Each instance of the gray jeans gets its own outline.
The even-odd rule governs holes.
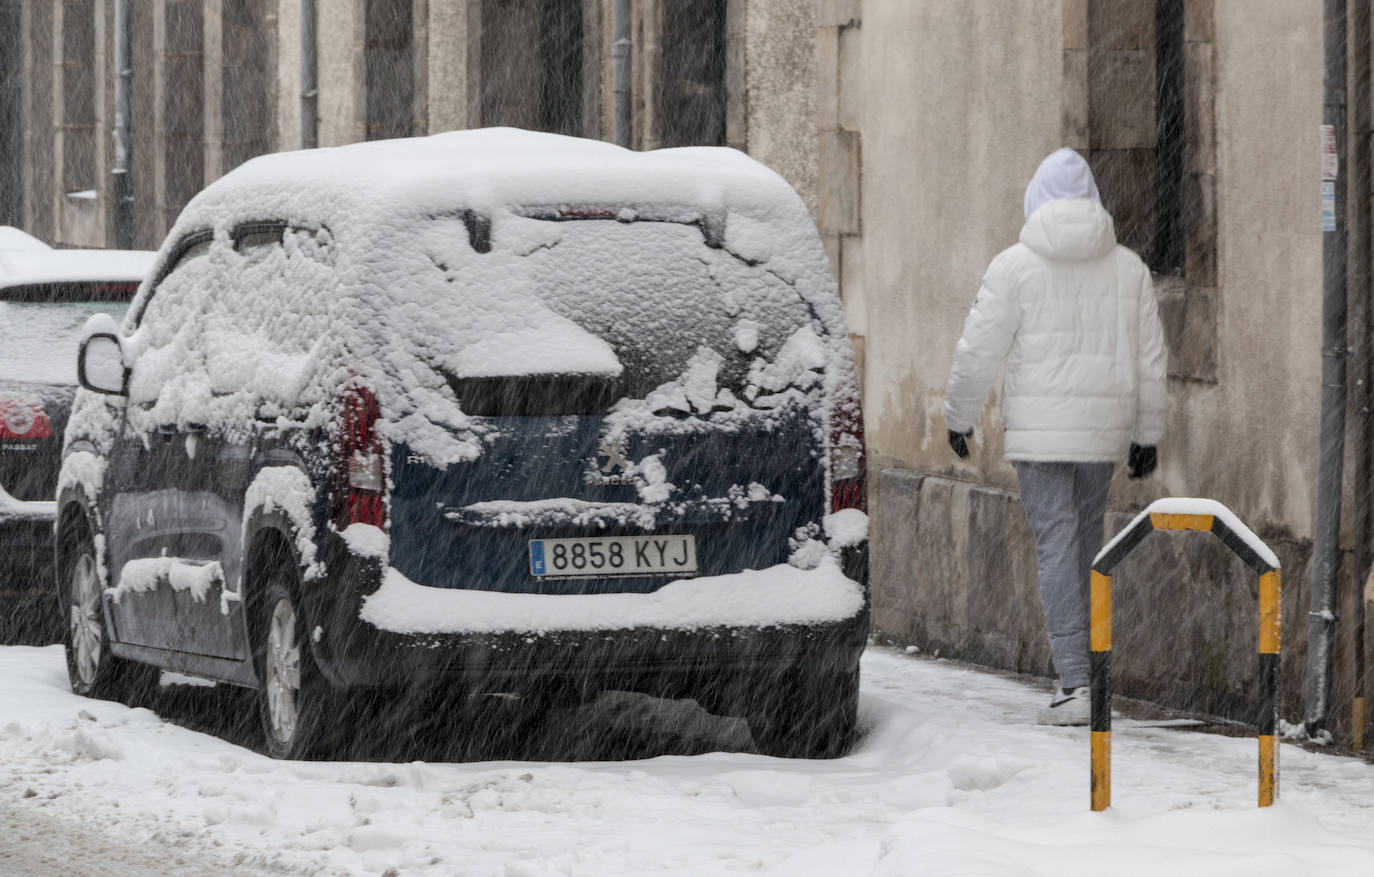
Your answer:
[[[1021,502],[1036,541],[1040,595],[1054,664],[1062,688],[1074,688],[1089,685],[1090,570],[1093,559],[1102,546],[1104,510],[1114,463],[1057,463],[1012,461],[1019,480]]]

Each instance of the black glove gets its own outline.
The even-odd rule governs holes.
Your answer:
[[[962,433],[949,429],[948,432],[948,440],[951,447],[960,459],[967,458],[969,454],[966,438],[973,434],[972,428],[966,432]]]
[[[1157,451],[1155,446],[1143,446],[1131,443],[1128,455],[1128,479],[1140,479],[1149,476],[1155,469],[1157,465]]]

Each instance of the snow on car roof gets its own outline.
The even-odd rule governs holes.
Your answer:
[[[647,204],[707,209],[778,210],[794,216],[806,213],[800,198],[780,176],[740,151],[723,147],[692,147],[636,152],[605,142],[508,128],[491,128],[448,132],[425,137],[357,143],[337,147],[270,154],[250,160],[211,185],[189,202],[168,239],[175,240],[187,231],[263,219],[334,222],[459,208],[487,211],[518,205],[613,205],[631,208]]]
[[[2,226],[0,230],[0,288],[53,283],[94,281],[123,282],[139,282],[146,276],[156,257],[153,251],[90,249],[55,249],[17,228]]]

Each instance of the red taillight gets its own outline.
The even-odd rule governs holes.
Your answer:
[[[846,509],[857,509],[867,512],[866,482],[866,461],[862,409],[857,395],[847,399],[837,401],[830,416],[830,470],[831,492],[830,511],[834,513]]]
[[[50,437],[52,433],[51,423],[42,407],[37,403],[11,399],[0,399],[0,440],[34,440]]]
[[[377,429],[379,410],[375,397],[364,386],[350,385],[344,393],[339,438],[339,473],[335,517],[336,524],[341,529],[353,523],[363,523],[385,528],[386,524],[385,494],[386,486],[383,445]]]

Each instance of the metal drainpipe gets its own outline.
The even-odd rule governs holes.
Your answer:
[[[1355,425],[1354,481],[1355,581],[1360,590],[1355,596],[1353,626],[1354,642],[1354,696],[1352,700],[1352,747],[1357,753],[1363,749],[1365,710],[1364,598],[1362,587],[1374,566],[1372,522],[1374,495],[1371,468],[1374,463],[1374,432],[1370,424],[1374,371],[1374,359],[1371,355],[1371,312],[1373,308],[1371,280],[1374,237],[1371,233],[1371,130],[1374,126],[1374,97],[1371,93],[1371,15],[1369,3],[1356,3],[1351,21],[1352,68],[1351,87],[1353,138],[1349,169],[1356,201],[1351,216],[1351,255],[1350,282],[1354,322],[1354,361],[1357,415]]]
[[[1332,654],[1336,614],[1345,418],[1347,346],[1346,199],[1344,167],[1334,181],[1334,230],[1323,231],[1322,382],[1318,470],[1312,565],[1313,583],[1309,614],[1305,720],[1306,731],[1312,735],[1325,728],[1329,717]],[[1324,53],[1323,124],[1334,128],[1338,165],[1344,162],[1346,127],[1346,0],[1324,0]]]
[[[631,105],[630,65],[631,55],[630,0],[614,0],[612,8],[612,44],[611,48],[613,91],[613,136],[616,144],[627,148],[631,147]]]
[[[318,147],[318,95],[317,40],[316,31],[317,21],[315,0],[301,0],[301,146],[308,149]]]
[[[113,216],[112,220],[116,249],[131,249],[133,245],[133,196],[129,177],[130,159],[130,56],[131,38],[129,24],[129,0],[114,0],[114,126],[113,130],[114,148],[114,165],[112,171]]]

